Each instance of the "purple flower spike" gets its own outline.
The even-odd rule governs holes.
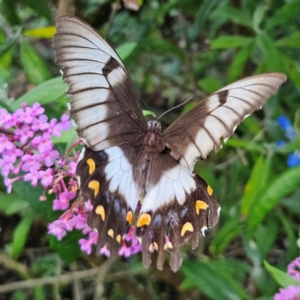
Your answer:
[[[292,285],[285,289],[283,289],[281,288],[279,293],[275,294],[274,299],[275,300],[300,300],[300,286],[292,286]]]
[[[300,257],[297,258],[288,265],[288,274],[296,279],[300,282]]]
[[[299,285],[295,286],[291,285],[284,289],[280,287],[279,293],[275,294],[274,299],[275,300],[300,300],[300,257],[298,257],[288,265],[288,269],[287,273],[294,278],[299,281]]]
[[[94,208],[90,200],[83,202],[75,200],[79,188],[76,178],[76,170],[79,153],[74,150],[74,147],[80,143],[78,141],[73,144],[63,157],[60,155],[51,139],[54,136],[60,136],[62,130],[69,130],[72,126],[68,115],[64,115],[60,118],[60,122],[56,119],[52,119],[48,121],[48,117],[44,114],[44,110],[39,103],[34,103],[31,107],[24,103],[21,108],[17,109],[13,114],[8,113],[6,109],[0,109],[0,171],[4,178],[4,183],[7,188],[7,192],[10,193],[13,187],[13,183],[18,180],[28,181],[33,186],[42,185],[44,188],[43,194],[39,198],[40,201],[47,201],[46,195],[54,193],[56,197],[52,204],[54,210],[63,210],[64,212],[59,219],[48,225],[48,233],[54,235],[60,241],[66,236],[68,231],[76,230],[80,230],[85,237],[79,240],[80,248],[89,255],[92,251],[92,247],[97,244],[99,236],[97,231],[91,229],[87,223],[87,219],[88,215]],[[139,240],[135,235],[133,227],[131,227],[128,233],[123,236],[120,242],[119,256],[129,257],[142,251],[142,247]],[[104,245],[99,251],[99,253],[107,256],[111,255],[108,245]]]
[[[22,179],[29,182],[36,187],[39,183],[43,185],[45,189],[55,189],[57,185],[67,176],[71,177],[75,175],[75,166],[72,164],[72,173],[70,173],[69,163],[74,163],[72,158],[66,163],[58,165],[57,161],[63,162],[64,158],[60,156],[59,152],[54,149],[54,145],[51,139],[53,135],[60,136],[63,129],[70,129],[70,123],[68,115],[63,115],[61,123],[54,119],[47,122],[48,118],[44,113],[44,108],[38,103],[34,103],[30,108],[27,103],[23,103],[21,108],[17,109],[13,114],[8,113],[6,109],[0,109],[0,171],[4,177],[4,182],[9,193],[12,187],[11,182]],[[69,208],[69,200],[74,198],[73,191],[69,197],[68,202],[64,205],[64,209]],[[69,188],[69,190],[76,190],[75,186],[76,182],[74,180]],[[59,180],[55,181],[56,173],[60,171]],[[20,171],[26,173],[19,176]],[[44,199],[46,192],[41,199]]]
[[[56,236],[59,241],[66,235],[66,232],[67,228],[66,223],[60,220],[53,221],[55,222],[49,224],[48,228],[48,232],[51,234]]]

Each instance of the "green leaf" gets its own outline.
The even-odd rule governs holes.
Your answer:
[[[283,145],[275,148],[276,152],[284,154],[288,154],[294,151],[296,151],[300,149],[300,136],[297,136],[295,139]]]
[[[225,250],[232,240],[236,238],[241,232],[243,228],[243,226],[240,220],[240,216],[237,216],[237,217],[230,219],[225,223],[214,237],[209,247],[211,253],[213,254],[217,254],[221,253]]]
[[[297,238],[296,233],[294,229],[294,225],[295,224],[290,221],[290,215],[285,212],[284,210],[278,209],[277,211],[277,215],[282,225],[281,227],[281,231],[283,227],[285,232],[288,239],[288,245],[287,250],[285,254],[285,257],[293,259],[295,257],[299,255],[299,249],[297,245]],[[298,197],[296,201],[298,202]],[[296,210],[295,213],[297,213]]]
[[[259,197],[257,197],[250,209],[248,217],[247,230],[248,232],[252,232],[256,227],[260,223],[263,221],[267,213],[278,203],[281,198],[290,193],[300,184],[300,166],[297,166],[282,173],[270,184],[261,192]]]
[[[15,47],[14,45],[14,41],[12,39],[8,39],[3,43],[1,44],[0,49],[0,85],[1,87],[3,83],[6,82],[9,77],[11,70],[11,65]]]
[[[276,41],[275,44],[278,47],[289,47],[293,48],[300,49],[300,31],[297,31],[288,37],[283,38]]]
[[[257,119],[254,115],[250,115],[249,117],[245,118],[241,125],[240,123],[240,129],[245,128],[246,128],[246,132],[249,132],[255,135],[259,134],[262,130],[261,125]]]
[[[220,4],[220,0],[204,0],[202,1],[197,3],[198,5],[197,7],[198,9],[195,16],[195,20],[194,23],[190,29],[190,33],[189,34],[193,40],[200,35],[200,34],[205,28],[206,21],[207,21],[215,8],[216,7]],[[183,5],[186,6],[186,2],[181,2],[185,4]]]
[[[250,15],[247,10],[243,10],[234,8],[228,6],[226,7],[221,7],[223,8],[219,10],[218,9],[217,14],[227,18],[231,20],[234,23],[246,26],[246,27],[253,28],[253,24],[252,19]]]
[[[198,81],[199,86],[206,92],[208,93],[212,93],[223,87],[223,85],[219,80],[214,77],[208,77],[210,76],[206,77],[205,78]]]
[[[292,59],[284,53],[281,51],[279,52],[283,65],[284,63],[285,69],[285,73],[286,73],[289,80],[292,81],[296,88],[300,89],[299,70],[299,62]]]
[[[57,253],[64,262],[68,264],[74,262],[77,258],[81,256],[81,252],[79,242],[78,244],[79,239],[83,237],[82,231],[74,230],[72,231],[67,233],[67,235],[60,241],[57,240],[55,236],[51,235],[49,235],[51,248]]]
[[[13,114],[14,110],[5,102],[0,100],[0,106],[1,108],[5,108],[10,114]]]
[[[144,117],[145,116],[154,116],[152,117],[156,118],[156,116],[154,112],[146,110],[144,110],[142,112]]]
[[[37,38],[52,38],[55,32],[56,28],[55,26],[47,26],[49,27],[39,28],[31,29],[29,30],[25,30],[23,33],[24,36],[31,36]]]
[[[263,55],[264,61],[266,62],[268,69],[268,71],[280,71],[284,72],[285,70],[279,53],[275,46],[275,44],[272,40],[265,32],[262,32],[256,36],[256,42]]]
[[[136,48],[138,43],[136,42],[131,42],[122,45],[116,49],[116,51],[120,57],[122,59],[120,60],[125,60]]]
[[[23,102],[25,102],[29,105],[31,105],[36,102],[39,102],[41,105],[53,102],[58,98],[65,94],[67,90],[68,86],[63,81],[61,77],[56,77],[58,78],[51,79],[41,84],[23,96],[21,97],[11,105],[12,109],[16,109],[20,107]]]
[[[0,201],[0,210],[4,212],[5,214],[10,215],[14,214],[23,210],[28,207],[28,203],[21,198],[20,195],[16,194],[17,193],[5,194],[0,191],[0,197],[2,201]]]
[[[159,36],[155,36],[155,38],[151,37],[143,39],[139,42],[139,46],[144,49],[146,49],[143,51],[153,52],[151,53],[158,54],[164,54],[164,56],[167,52],[169,55],[172,54],[176,55],[181,60],[183,60],[185,56],[185,52],[179,47],[171,43],[164,39]]]
[[[246,185],[244,193],[242,198],[241,205],[241,211],[242,215],[247,216],[252,205],[255,200],[267,182],[270,168],[270,159],[268,156],[267,160],[264,156],[260,156],[256,161],[254,166],[249,180]]]
[[[243,148],[249,151],[251,151],[263,153],[265,152],[265,149],[263,147],[256,143],[252,142],[248,140],[246,140],[230,138],[226,143],[227,146]]]
[[[265,16],[266,10],[267,10],[267,6],[264,4],[258,4],[256,8],[253,15],[253,27],[256,32],[260,32],[260,28],[259,27]]]
[[[52,13],[49,6],[48,1],[44,0],[38,0],[40,1],[32,0],[22,0],[22,2],[23,2],[29,6],[37,12],[40,13],[38,14],[45,17],[49,20],[53,19],[52,18]]]
[[[266,261],[264,261],[264,266],[273,277],[276,281],[281,287],[286,288],[291,285],[298,286],[300,285],[299,281],[288,275],[284,272],[272,266]]]
[[[245,68],[245,66],[253,50],[254,43],[252,38],[251,41],[236,54],[228,72],[227,82],[230,83],[235,81],[240,78]]]
[[[45,81],[50,78],[51,78],[51,74],[46,66],[43,61],[30,44],[25,41],[24,40],[21,44],[21,48],[20,52],[21,60],[25,72],[27,76],[29,81],[34,84],[37,85]]]
[[[0,2],[1,6],[1,12],[7,21],[12,25],[18,25],[21,23],[18,15],[17,12],[18,5],[17,4],[17,0],[3,0]]]
[[[28,203],[29,203],[32,208],[40,215],[45,218],[49,217],[48,216],[48,211],[52,211],[52,202],[51,200],[41,201],[39,199],[40,196],[44,194],[44,190],[42,186],[39,185],[35,187],[33,186],[28,182],[26,182],[22,180],[17,180],[13,185],[13,190]]]
[[[260,224],[256,229],[254,233],[254,239],[256,240],[261,259],[265,259],[268,255],[274,245],[274,244],[278,238],[279,232],[279,228],[277,220],[275,220],[271,218],[271,219],[267,220],[265,224]]]
[[[296,1],[285,2],[285,4],[279,9],[277,9],[273,16],[271,18],[267,18],[266,27],[268,30],[278,25],[285,24],[283,25],[289,24],[287,23],[292,24],[290,20],[294,20],[299,16],[300,12],[300,9],[299,0],[294,0]]]
[[[78,138],[78,136],[75,125],[68,131],[62,131],[62,133],[60,137],[52,137],[52,141],[53,141],[55,145],[58,144],[65,144],[64,151],[65,152],[67,151]]]
[[[211,48],[214,49],[225,49],[229,48],[246,47],[252,42],[253,42],[253,38],[243,36],[233,35],[231,36],[221,36],[215,40],[211,43]]]
[[[246,299],[250,299],[249,295],[245,292],[244,288],[240,285],[236,279],[225,271],[216,270],[210,266],[209,261],[207,263],[200,261],[195,261],[193,262],[185,260],[181,268],[182,273],[185,275],[184,280],[181,287],[184,288],[197,287],[210,298],[216,300],[225,300],[223,299],[231,300]]]
[[[13,233],[12,250],[11,256],[15,259],[19,256],[23,249],[27,240],[27,237],[32,224],[33,218],[34,215],[32,211],[25,215],[19,224],[18,224]]]

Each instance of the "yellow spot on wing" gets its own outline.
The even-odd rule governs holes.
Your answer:
[[[126,216],[126,220],[131,226],[133,216],[132,211],[128,211]]]
[[[121,239],[122,239],[120,234],[118,234],[116,238],[117,242],[120,243],[121,243]]]
[[[88,158],[90,159],[87,159],[86,163],[88,164],[89,168],[89,175],[90,175],[94,172],[96,167],[95,162],[92,158]]]
[[[205,210],[209,207],[208,204],[207,205],[204,201],[198,200],[197,200],[195,204],[196,213],[199,214],[201,209],[204,209]]]
[[[94,196],[95,198],[98,194],[100,189],[100,182],[96,180],[93,180],[88,183],[88,187],[92,189],[93,191],[94,189]]]
[[[169,240],[166,244],[165,242],[164,249],[165,250],[174,248],[173,247],[173,246],[171,242]]]
[[[193,226],[190,222],[186,222],[183,226],[181,230],[181,236],[183,237],[187,231],[193,232],[194,230]]]
[[[107,235],[111,237],[112,238],[114,238],[114,233],[113,229],[109,229],[107,232]]]
[[[210,197],[213,193],[213,190],[208,184],[207,188],[207,192],[209,195]]]
[[[101,216],[102,221],[106,220],[105,219],[105,210],[103,206],[102,205],[98,205],[95,210],[96,214]]]
[[[137,222],[137,227],[141,227],[146,225],[146,226],[150,224],[151,220],[151,216],[149,214],[145,213],[141,214]]]
[[[150,244],[148,250],[151,252],[155,251],[153,250],[158,250],[158,244],[155,242],[154,242]]]

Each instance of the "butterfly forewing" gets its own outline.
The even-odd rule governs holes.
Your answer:
[[[142,114],[138,98],[131,80],[123,64],[118,56],[106,42],[99,36],[95,30],[77,18],[68,16],[57,17],[57,30],[53,40],[53,47],[56,53],[56,61],[61,67],[64,80],[69,84],[69,88],[68,92],[71,96],[71,115],[77,126],[77,130],[79,135],[90,149],[97,151],[113,146],[125,143],[130,143],[137,140],[146,129],[146,124]]]
[[[119,57],[98,33],[84,22],[74,17],[62,16],[57,19],[57,32],[54,38],[53,46],[56,53],[56,61],[61,67],[64,79],[69,85],[68,93],[71,97],[71,115],[77,126],[78,133],[87,146],[80,157],[76,172],[81,189],[82,198],[91,200],[93,208],[88,218],[89,227],[97,229],[99,236],[97,244],[97,254],[102,247],[107,247],[112,254],[117,254],[129,229],[135,226],[135,234],[141,239],[144,265],[148,266],[151,262],[151,254],[154,250],[158,251],[157,265],[160,270],[163,266],[166,251],[171,252],[170,264],[174,272],[180,267],[182,260],[179,248],[181,244],[190,244],[193,248],[197,247],[199,234],[204,235],[206,229],[213,226],[218,222],[220,207],[215,198],[212,188],[201,178],[192,171],[197,158],[205,159],[212,149],[219,149],[223,140],[227,139],[233,132],[235,128],[245,117],[261,107],[286,79],[286,75],[279,73],[271,73],[249,77],[229,85],[209,96],[177,120],[162,133],[160,123],[156,121],[145,122],[132,81]],[[133,218],[137,208],[138,218]]]
[[[272,94],[276,93],[279,87],[286,79],[286,75],[281,73],[267,73],[246,78],[231,84],[221,89],[203,100],[191,110],[179,118],[164,131],[162,136],[166,146],[171,150],[171,155],[180,160],[180,163],[193,170],[196,160],[200,158],[205,159],[211,150],[218,150],[221,146],[222,141],[230,137],[238,124],[242,122],[244,118],[260,108]]]

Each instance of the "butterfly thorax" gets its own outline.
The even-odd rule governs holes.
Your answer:
[[[157,148],[158,145],[160,140],[161,128],[161,123],[157,121],[153,120],[147,122],[147,133],[144,139],[144,145],[147,147],[153,148]]]

